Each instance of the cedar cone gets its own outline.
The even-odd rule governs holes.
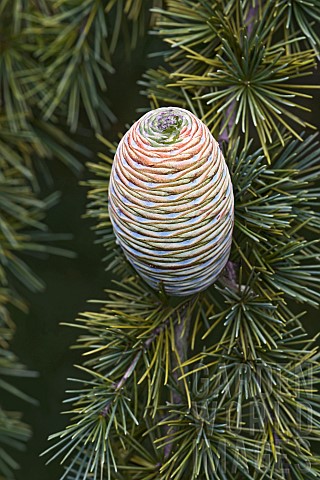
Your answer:
[[[215,281],[228,260],[231,246],[234,212],[234,198],[229,172],[224,158],[217,142],[203,122],[190,112],[182,108],[171,107],[156,109],[145,114],[130,128],[121,140],[116,151],[111,174],[109,190],[109,212],[115,235],[127,258],[143,279],[156,290],[162,285],[168,295],[188,295],[203,290]]]

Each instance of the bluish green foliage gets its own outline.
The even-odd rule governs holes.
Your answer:
[[[51,436],[54,443],[48,449],[52,459],[59,456],[66,468],[62,479],[207,480],[280,480],[287,478],[294,480],[319,478],[320,460],[310,445],[320,438],[319,355],[314,340],[309,338],[303,327],[303,317],[319,305],[319,142],[305,115],[306,85],[299,82],[300,77],[311,76],[318,52],[318,40],[313,23],[319,8],[318,1],[267,2],[251,1],[167,0],[154,10],[158,17],[154,30],[171,48],[164,53],[165,65],[148,72],[141,83],[153,106],[178,105],[190,109],[204,121],[218,138],[231,174],[235,197],[235,222],[231,258],[218,282],[200,294],[179,299],[151,290],[127,264],[115,242],[108,213],[107,198],[109,177],[115,146],[104,140],[104,152],[98,161],[88,165],[96,177],[90,181],[88,216],[96,219],[101,242],[105,245],[107,265],[117,278],[114,289],[108,290],[99,310],[85,313],[72,326],[81,330],[78,346],[84,352],[84,360],[67,401],[71,420],[66,429]]]

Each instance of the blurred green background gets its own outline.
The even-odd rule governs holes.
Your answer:
[[[10,399],[12,408],[24,409],[24,419],[33,427],[33,436],[26,451],[15,456],[21,465],[21,469],[17,474],[17,480],[57,480],[63,471],[57,461],[45,467],[45,458],[39,458],[39,453],[48,447],[47,439],[48,435],[63,428],[68,420],[60,413],[64,408],[61,401],[66,397],[65,390],[72,387],[67,378],[77,374],[73,365],[79,362],[80,352],[69,348],[75,342],[79,331],[58,325],[62,322],[72,322],[80,312],[94,307],[87,305],[86,300],[104,298],[103,290],[110,286],[111,279],[102,262],[105,253],[102,246],[95,244],[95,236],[91,229],[93,223],[83,217],[86,207],[86,188],[79,185],[79,180],[89,179],[89,173],[85,168],[80,179],[76,178],[60,162],[52,162],[50,166],[55,183],[55,188],[61,192],[61,202],[49,212],[47,222],[52,231],[72,233],[73,239],[63,245],[77,253],[76,259],[49,257],[45,259],[33,258],[28,262],[46,283],[47,287],[45,293],[34,295],[24,292],[31,308],[27,316],[16,311],[12,312],[18,326],[13,346],[15,352],[28,367],[39,372],[39,376],[34,379],[17,380],[17,384],[40,402],[38,407],[26,404],[22,405],[20,400]],[[109,139],[115,140],[118,132],[125,130],[126,124],[130,123],[138,116],[136,109],[147,105],[147,100],[139,94],[138,81],[147,67],[159,64],[160,58],[148,58],[148,52],[153,51],[157,42],[152,36],[147,41],[143,41],[129,58],[120,50],[114,63],[116,74],[109,77],[107,97],[112,100],[112,108],[118,119],[117,123],[102,133]],[[88,125],[84,125],[84,134],[82,141],[95,155],[102,147],[90,131]],[[315,334],[319,329],[319,312],[315,311],[307,319],[306,327],[311,334]],[[312,123],[319,125],[318,109],[314,108]],[[313,106],[319,105],[320,96],[316,95]]]

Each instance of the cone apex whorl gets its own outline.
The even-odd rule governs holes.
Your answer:
[[[232,186],[228,169],[218,144],[202,121],[185,109],[174,107],[165,107],[148,112],[137,121],[127,132],[119,143],[114,159],[109,186],[109,212],[115,235],[128,260],[148,284],[157,289],[162,285],[167,294],[180,296],[192,294],[205,289],[216,280],[228,259],[231,247],[234,211],[234,202]]]

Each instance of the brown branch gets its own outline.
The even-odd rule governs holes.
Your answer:
[[[237,265],[233,262],[229,260],[226,265],[219,278],[219,281],[229,288],[234,289],[238,289],[239,285],[237,279]],[[226,111],[226,117],[231,116],[225,129],[220,134],[218,139],[219,143],[222,141],[229,141],[230,132],[234,123],[235,119],[235,107],[236,101],[234,100],[228,107]],[[246,20],[248,37],[250,37],[252,33],[254,24],[256,20],[256,15],[259,7],[258,4],[258,0],[256,0],[255,5],[249,7],[247,16]]]
[[[228,260],[218,279],[220,283],[224,286],[229,288],[232,290],[239,290],[238,275],[239,266],[234,262],[230,260]]]
[[[171,357],[172,365],[173,377],[178,386],[179,381],[179,377],[181,373],[179,371],[179,365],[187,360],[188,347],[191,322],[190,303],[188,302],[184,307],[178,317],[178,320],[175,326],[174,332],[175,338],[176,351],[172,353],[172,359]],[[179,404],[182,400],[180,393],[173,391],[172,394],[172,403]],[[177,357],[177,356],[179,357],[179,362]]]
[[[236,100],[233,100],[229,105],[227,109],[225,115],[227,119],[230,115],[230,118],[225,128],[221,133],[218,138],[219,143],[223,141],[228,142],[230,137],[230,133],[235,121],[235,112]],[[250,37],[252,33],[254,24],[256,20],[256,16],[258,9],[258,0],[256,0],[255,5],[249,7],[248,12],[246,19],[247,29],[248,36]]]
[[[177,322],[174,329],[174,339],[176,347],[175,353],[173,351],[171,357],[172,369],[172,375],[178,387],[180,373],[179,368],[180,364],[187,360],[188,347],[191,323],[192,311],[190,311],[191,301],[190,301],[183,305],[180,312],[178,312],[177,318]],[[182,403],[182,395],[177,391],[172,389],[171,396],[171,402],[176,405]],[[164,458],[168,458],[174,445],[170,442],[164,446]],[[164,426],[165,434],[174,433],[174,430],[168,426]]]
[[[251,5],[249,8],[246,20],[247,26],[247,32],[249,37],[251,36],[253,29],[254,24],[256,21],[256,15],[258,10],[258,6],[259,0],[256,0],[254,6]]]
[[[167,320],[153,330],[152,334],[140,347],[124,374],[119,381],[114,383],[113,386],[115,392],[119,391],[130,377],[134,371],[143,351],[148,350],[154,341],[164,329],[166,329],[170,323],[170,316]],[[113,400],[110,400],[99,414],[106,417],[110,409],[111,404]]]

